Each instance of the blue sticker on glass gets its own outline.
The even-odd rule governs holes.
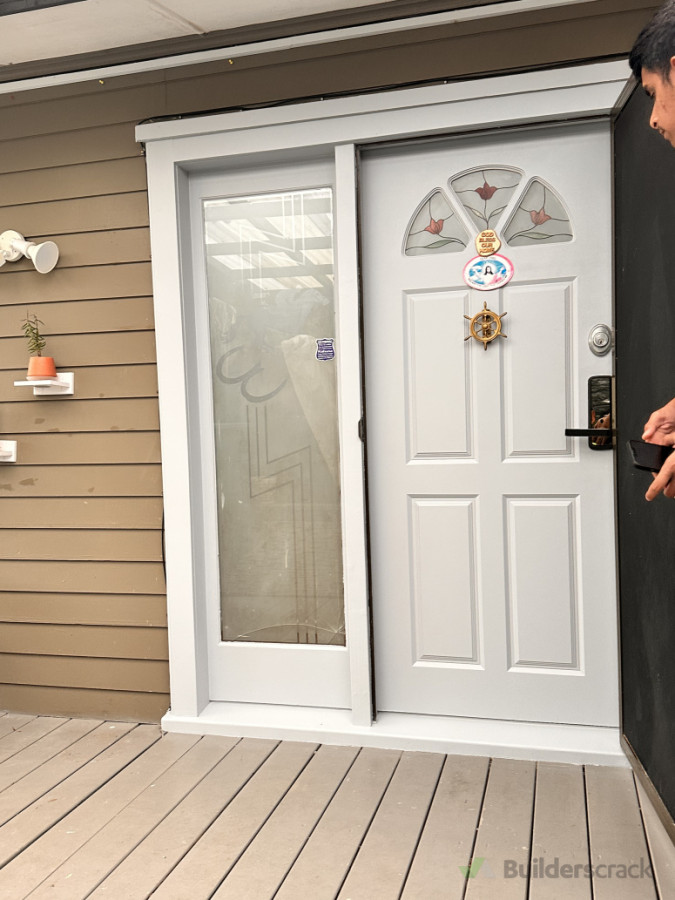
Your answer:
[[[468,262],[464,270],[464,280],[469,286],[482,291],[494,290],[504,286],[510,281],[514,273],[514,267],[510,260],[503,256],[495,254],[487,257],[475,257]]]
[[[322,361],[331,360],[335,358],[334,339],[317,339],[316,341],[317,345],[316,358]]]

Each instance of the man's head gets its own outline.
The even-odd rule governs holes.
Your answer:
[[[675,0],[667,0],[639,35],[630,53],[629,64],[636,78],[642,82],[642,86],[653,101],[650,125],[675,147]]]

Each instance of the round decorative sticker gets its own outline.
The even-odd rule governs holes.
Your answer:
[[[507,284],[514,275],[514,267],[510,260],[503,256],[497,254],[487,257],[476,257],[470,260],[465,267],[463,275],[467,285],[476,289],[485,291],[497,289]]]

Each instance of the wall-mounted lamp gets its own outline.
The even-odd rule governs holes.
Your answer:
[[[9,230],[0,234],[0,267],[7,262],[14,262],[23,257],[30,258],[39,273],[45,274],[53,270],[59,258],[59,251],[56,243],[49,241],[38,244],[25,240],[21,234],[15,231]]]

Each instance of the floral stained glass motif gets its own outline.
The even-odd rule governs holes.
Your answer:
[[[511,217],[504,231],[504,237],[509,246],[521,246],[570,241],[573,237],[571,222],[562,202],[553,189],[538,179],[534,179],[528,187],[519,205]]]
[[[523,175],[519,170],[503,167],[473,169],[450,179],[450,185],[473,221],[480,231],[495,228],[510,199],[521,181]]]
[[[442,190],[434,190],[423,202],[413,217],[405,238],[405,254],[410,256],[436,252],[454,252],[463,250],[468,245],[470,238],[468,233],[459,218],[454,212]]]

